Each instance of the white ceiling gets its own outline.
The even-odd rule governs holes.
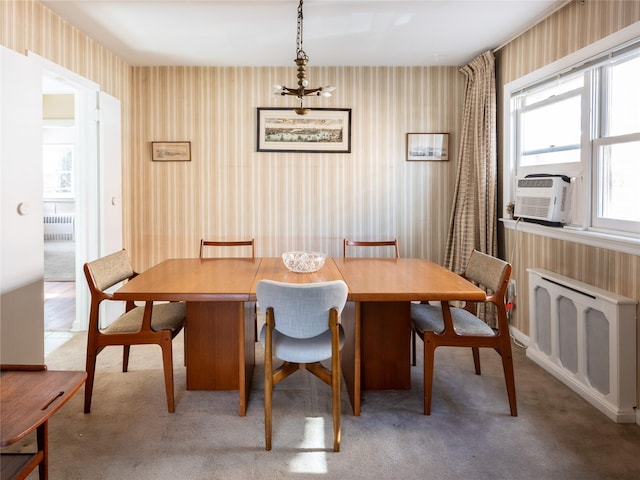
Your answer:
[[[568,1],[566,0],[307,0],[304,4],[303,46],[310,59],[309,66],[405,66],[464,65],[484,51],[501,46]],[[293,66],[296,46],[296,28],[298,0],[205,0],[183,1],[155,0],[40,0],[44,5],[132,65],[139,66]]]

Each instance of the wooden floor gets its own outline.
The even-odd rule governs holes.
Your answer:
[[[45,331],[66,331],[70,330],[75,318],[75,282],[44,282],[45,299],[44,306]]]

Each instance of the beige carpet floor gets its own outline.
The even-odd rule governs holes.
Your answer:
[[[516,347],[515,356],[519,416],[510,418],[499,358],[493,351],[482,351],[483,376],[475,376],[470,350],[440,349],[436,352],[437,367],[431,416],[422,415],[422,364],[412,368],[412,389],[407,391],[364,392],[361,417],[353,417],[345,389],[342,398],[342,448],[340,453],[332,453],[329,388],[306,372],[300,372],[276,387],[274,398],[274,431],[272,452],[264,451],[261,347],[256,347],[257,366],[247,416],[238,417],[238,392],[186,391],[182,335],[173,340],[177,407],[174,415],[166,412],[159,347],[132,347],[129,373],[120,373],[121,349],[112,347],[100,353],[91,414],[82,414],[83,388],[50,421],[50,476],[51,480],[97,479],[559,479],[640,479],[640,426],[616,424],[524,356],[524,351]],[[50,369],[84,369],[85,335],[80,333],[45,359]],[[30,439],[20,445],[28,450]]]

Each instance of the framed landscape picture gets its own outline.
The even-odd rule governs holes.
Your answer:
[[[257,152],[310,152],[333,153],[350,153],[351,147],[351,109],[341,109],[325,108],[311,109],[307,115],[297,115],[292,108],[266,108],[258,107],[257,112]]]
[[[190,161],[191,157],[190,142],[152,142],[152,161]]]
[[[449,133],[407,133],[407,161],[445,161],[449,160]]]

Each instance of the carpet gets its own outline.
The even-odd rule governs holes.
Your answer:
[[[44,281],[75,281],[75,242],[71,241],[44,241]]]
[[[475,376],[470,349],[441,348],[437,350],[432,415],[422,415],[422,362],[411,369],[412,389],[400,391],[363,392],[362,416],[353,416],[346,389],[342,390],[342,440],[340,453],[332,452],[330,388],[305,371],[299,372],[275,387],[273,406],[273,451],[264,451],[262,347],[256,344],[256,367],[246,417],[238,416],[238,394],[234,391],[186,391],[183,342],[181,333],[174,341],[174,361],[176,413],[167,413],[161,364],[161,350],[156,346],[132,346],[129,373],[121,373],[121,348],[108,347],[99,355],[91,414],[82,414],[84,387],[49,421],[50,479],[157,479],[418,479],[599,479],[637,479],[640,472],[640,428],[636,425],[617,425],[527,358],[519,347],[514,350],[519,417],[510,417],[499,355],[486,349],[481,352],[483,375]],[[84,370],[86,333],[79,333],[45,359],[49,369]]]

